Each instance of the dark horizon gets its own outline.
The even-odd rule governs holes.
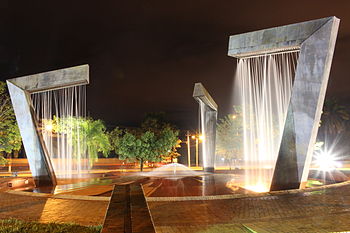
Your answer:
[[[135,126],[139,124],[145,113],[162,111],[167,113],[168,119],[182,129],[195,129],[197,125],[197,104],[192,97],[194,82],[202,82],[219,106],[219,118],[231,112],[233,83],[236,60],[227,56],[228,39],[230,35],[331,16],[336,16],[341,19],[340,26],[326,98],[336,97],[345,105],[350,101],[349,89],[348,68],[350,64],[350,3],[343,1],[332,3],[328,1],[295,1],[289,6],[279,1],[247,1],[243,2],[225,1],[217,3],[208,0],[202,1],[177,1],[172,3],[156,0],[153,1],[106,1],[94,4],[81,1],[52,3],[44,2],[23,2],[5,1],[0,3],[2,36],[0,40],[0,68],[1,80],[83,64],[90,64],[90,83],[87,88],[88,94],[88,110],[92,117],[104,120],[108,125]]]

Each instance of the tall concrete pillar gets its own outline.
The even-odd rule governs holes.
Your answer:
[[[300,50],[294,82],[281,142],[270,190],[279,190],[299,188],[303,187],[307,180],[315,142],[316,138],[327,86],[335,45],[339,24],[339,19],[335,17],[330,17],[294,24],[262,30],[236,35],[230,37],[228,55],[239,59],[246,57],[293,50]]]
[[[204,171],[210,172],[214,172],[215,153],[216,145],[216,135],[217,113],[217,105],[204,87],[201,83],[195,83],[194,89],[193,96],[199,104],[200,111],[199,116],[200,114],[200,123],[201,133],[203,137],[202,144],[202,155],[203,167]]]
[[[56,184],[56,176],[46,147],[41,133],[38,127],[38,121],[32,105],[31,94],[51,90],[64,88],[81,85],[85,85],[89,83],[89,65],[83,65],[74,67],[36,74],[7,80],[7,84],[16,118],[29,164],[36,186],[51,186]]]

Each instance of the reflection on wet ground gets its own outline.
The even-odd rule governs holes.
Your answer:
[[[137,182],[142,182],[146,197],[172,197],[195,196],[223,195],[228,194],[239,194],[252,193],[252,192],[244,189],[239,186],[242,180],[242,175],[226,174],[212,174],[208,175],[190,177],[186,177],[174,179],[164,178],[147,178],[140,176],[115,176],[96,178],[91,179],[74,183],[62,184],[57,185],[53,190],[46,190],[42,188],[38,189],[31,189],[35,192],[49,192],[55,194],[60,194],[60,193],[81,195],[104,196],[110,196],[114,184],[124,184],[139,181]]]
[[[148,177],[144,175],[148,173],[141,174],[136,172],[111,172],[102,174],[90,174],[90,176],[79,178],[58,180],[58,185],[54,187],[45,187],[35,188],[31,178],[10,177],[1,179],[0,187],[0,191],[9,190],[7,189],[43,193],[79,195],[96,196],[110,196],[114,185],[121,185],[136,182],[142,182],[146,197],[173,197],[196,196],[205,196],[235,194],[247,194],[253,192],[243,188],[244,174],[239,171],[232,171],[232,173],[224,173],[204,174],[199,172],[197,176],[175,177]],[[310,171],[310,175],[309,186],[317,186],[332,183],[341,182],[348,179],[348,173],[336,171],[326,176],[326,182],[322,181],[323,176],[318,172]],[[12,183],[13,187],[9,187],[9,183]]]
[[[232,174],[214,174],[212,175],[208,175],[192,177],[186,177],[179,179],[156,178],[152,178],[145,182],[143,185],[144,190],[147,197],[172,197],[195,196],[223,195],[228,194],[240,194],[251,193],[251,191],[246,190],[240,187],[241,181],[241,176]]]
[[[228,194],[238,194],[251,193],[251,192],[240,187],[243,175],[237,174],[209,174],[197,176],[190,176],[173,179],[162,177],[154,177],[150,178],[136,174],[127,174],[129,175],[114,173],[113,173],[99,177],[85,178],[66,180],[59,180],[57,186],[53,187],[42,187],[38,188],[34,187],[33,182],[25,186],[19,187],[14,190],[43,193],[62,194],[87,195],[90,196],[110,196],[114,185],[121,185],[136,182],[142,182],[146,196],[151,197],[172,197],[195,196],[223,195]]]

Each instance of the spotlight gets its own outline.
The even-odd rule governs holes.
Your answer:
[[[340,162],[337,161],[339,158],[333,154],[327,151],[321,151],[315,155],[315,165],[320,169],[318,170],[329,171],[334,170],[342,166]]]
[[[263,192],[267,192],[269,191],[269,187],[264,183],[260,182],[257,183],[252,185],[248,185],[244,186],[245,189],[255,192],[259,193]]]
[[[51,132],[53,129],[53,125],[50,123],[46,124],[45,125],[45,130],[49,132]]]

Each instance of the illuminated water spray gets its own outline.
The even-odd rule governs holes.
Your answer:
[[[86,86],[82,85],[56,90],[51,90],[43,92],[35,93],[31,95],[34,109],[40,126],[39,129],[40,130],[57,177],[62,178],[72,178],[73,176],[78,177],[80,176],[89,169],[89,159],[87,153],[87,146],[85,142],[84,135],[80,130],[80,126],[77,122],[77,119],[82,119],[86,117]],[[55,131],[56,120],[60,120],[61,124],[64,124],[64,131]]]
[[[243,131],[245,174],[245,188],[255,191],[269,191],[270,186],[281,140],[292,89],[293,81],[298,55],[297,51],[272,54],[238,59],[235,90],[240,93],[243,118]]]

